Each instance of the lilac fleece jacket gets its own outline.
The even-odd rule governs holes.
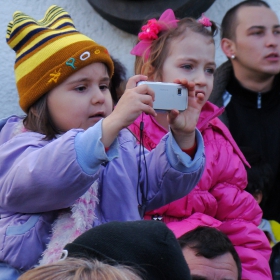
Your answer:
[[[52,141],[42,140],[43,134],[27,131],[22,131],[22,119],[15,116],[0,121],[0,187],[0,261],[22,270],[26,270],[37,264],[39,259],[49,240],[51,232],[51,227],[61,209],[68,208],[81,196],[86,192],[95,180],[100,181],[98,190],[99,202],[96,209],[97,223],[92,226],[115,220],[124,221],[141,219],[138,209],[137,191],[140,201],[142,193],[138,187],[138,171],[139,147],[130,131],[126,129],[122,130],[117,138],[106,153],[103,145],[100,140],[102,136],[102,120],[88,130],[74,129],[69,131]],[[196,139],[198,147],[194,160],[181,151],[171,133],[166,134],[158,146],[153,152],[146,152],[147,175],[145,171],[144,163],[142,155],[139,183],[144,189],[148,187],[146,210],[155,209],[188,194],[198,182],[204,170],[205,161],[203,141],[200,132],[196,130]]]

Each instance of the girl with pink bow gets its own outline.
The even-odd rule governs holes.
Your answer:
[[[262,211],[252,196],[244,190],[247,184],[247,177],[244,165],[248,164],[227,128],[217,117],[224,111],[207,101],[213,88],[213,79],[216,66],[215,61],[215,47],[213,38],[217,30],[216,24],[203,15],[198,21],[192,18],[176,19],[173,11],[169,9],[164,12],[158,20],[152,18],[142,27],[137,44],[130,53],[136,56],[135,67],[136,74],[145,74],[150,81],[179,83],[186,87],[192,93],[194,88],[195,95],[188,95],[188,107],[186,111],[191,111],[195,109],[195,100],[199,100],[203,106],[197,125],[204,139],[206,155],[206,166],[201,179],[195,188],[187,196],[153,211],[146,212],[145,219],[152,219],[161,220],[169,226],[178,237],[200,225],[216,227],[227,235],[234,245],[242,261],[242,275],[238,279],[251,279],[266,280],[271,279],[271,275],[268,262],[271,250],[266,237],[262,231],[258,229],[262,215]],[[171,116],[184,119],[184,113],[174,109],[168,112],[157,112],[156,116],[141,114],[130,127],[132,131],[143,145],[150,150],[154,149],[167,131],[173,132],[167,123]],[[195,143],[188,151],[190,155],[196,151]]]

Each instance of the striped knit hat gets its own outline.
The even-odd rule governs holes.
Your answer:
[[[13,20],[8,24],[6,38],[8,44],[16,53],[15,70],[16,82],[18,90],[20,107],[26,112],[39,98],[60,84],[71,75],[87,65],[96,62],[101,62],[107,65],[110,78],[113,73],[113,63],[106,48],[105,48],[86,36],[77,31],[69,14],[63,9],[57,6],[53,5],[47,11],[44,18],[38,21],[23,13],[18,11],[14,13]]]

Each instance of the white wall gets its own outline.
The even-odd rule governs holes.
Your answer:
[[[112,56],[119,59],[127,68],[129,76],[133,75],[133,69],[134,57],[129,53],[135,42],[137,37],[120,30],[109,23],[100,16],[90,5],[86,0],[4,0],[0,0],[0,118],[13,114],[21,114],[22,112],[18,104],[18,98],[13,69],[14,65],[15,53],[6,43],[6,29],[8,22],[12,20],[13,13],[17,10],[21,11],[37,19],[43,18],[45,12],[53,3],[62,7],[70,13],[74,21],[76,28],[102,45],[106,46]],[[242,1],[240,0],[216,0],[205,14],[219,24],[225,12],[232,6]],[[219,46],[219,41],[217,37],[217,45],[216,62],[219,66],[226,59]],[[280,18],[280,0],[268,0],[267,1]]]

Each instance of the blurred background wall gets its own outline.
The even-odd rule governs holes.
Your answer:
[[[6,29],[8,22],[12,20],[13,13],[17,10],[21,11],[37,19],[41,19],[48,7],[54,4],[58,5],[62,7],[71,14],[77,29],[107,48],[110,54],[121,61],[127,68],[128,77],[133,75],[134,56],[130,55],[130,51],[136,41],[137,36],[124,32],[111,24],[100,16],[86,0],[0,0],[0,118],[14,114],[23,114],[18,104],[18,98],[13,69],[14,65],[15,55],[14,51],[6,44]],[[204,14],[219,24],[223,16],[228,9],[242,0],[216,0],[210,8]],[[219,45],[219,36],[216,37],[216,62],[218,66],[227,59],[222,52]],[[280,0],[267,0],[267,2],[280,18]]]

